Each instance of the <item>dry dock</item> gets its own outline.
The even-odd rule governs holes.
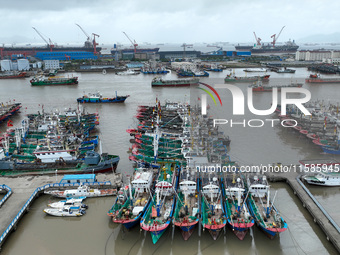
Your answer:
[[[0,183],[6,184],[7,186],[11,188],[12,193],[10,197],[4,202],[0,208],[0,251],[2,245],[8,236],[11,232],[16,230],[17,225],[24,214],[28,212],[31,204],[40,194],[44,190],[43,186],[47,187],[61,180],[62,176],[56,176],[58,177],[50,176],[28,176],[24,177],[17,177],[13,178],[7,177],[0,177]],[[109,174],[107,175],[103,174],[97,176],[98,183],[102,184],[107,183],[105,184],[111,183],[110,187],[118,187],[121,183],[121,174],[115,175]]]
[[[268,177],[269,180],[274,182],[281,181],[287,182],[294,192],[294,194],[298,196],[303,205],[308,211],[314,219],[314,221],[318,224],[325,234],[327,238],[335,247],[340,255],[340,229],[336,222],[335,222],[322,206],[314,197],[300,180],[300,176],[293,176],[285,175],[281,174],[269,174]]]

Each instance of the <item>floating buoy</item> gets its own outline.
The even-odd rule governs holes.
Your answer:
[[[105,74],[107,73],[105,69],[103,69],[102,74],[106,75]]]

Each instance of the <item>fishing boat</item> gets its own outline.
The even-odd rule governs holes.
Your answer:
[[[327,78],[319,76],[321,75],[316,74],[312,74],[307,78],[304,80],[308,83],[340,83],[340,77],[329,77]]]
[[[182,87],[186,86],[197,85],[199,81],[200,80],[196,78],[192,79],[188,79],[170,80],[164,80],[159,77],[156,77],[152,80],[151,85],[153,87]]]
[[[122,96],[117,96],[117,92],[116,91],[116,96],[111,98],[104,97],[98,92],[96,93],[88,93],[88,95],[84,95],[83,97],[79,98],[77,98],[77,102],[82,103],[123,103],[129,96],[130,95]]]
[[[242,71],[246,72],[265,72],[268,70],[265,68],[247,68]]]
[[[253,92],[269,92],[273,91],[273,88],[276,88],[278,92],[279,91],[283,88],[290,88],[295,87],[299,88],[303,86],[303,83],[293,83],[293,82],[287,85],[282,85],[268,86],[264,86],[261,80],[258,80],[257,82],[252,85],[248,86],[251,87]]]
[[[249,175],[247,178],[247,188],[249,193],[247,199],[249,210],[255,221],[258,226],[271,240],[277,235],[287,230],[288,226],[284,219],[280,215],[277,209],[275,208],[274,203],[276,196],[276,192],[272,202],[270,196],[270,187],[265,176],[254,175],[252,176]]]
[[[336,186],[340,186],[340,162],[336,160],[320,159],[315,159],[311,160],[299,160],[301,172],[302,171],[306,172],[306,174],[302,176],[302,179],[306,181],[308,184],[322,186],[327,186],[331,187]]]
[[[229,82],[254,82],[259,80],[264,81],[268,81],[270,76],[271,75],[254,76],[236,76],[235,74],[229,73],[224,80],[226,83]]]
[[[48,204],[48,207],[52,208],[61,209],[64,207],[68,207],[73,206],[71,207],[79,206],[80,208],[87,209],[88,207],[87,205],[82,203],[85,198],[86,197],[81,197],[77,198],[72,198],[65,200],[60,201]]]
[[[200,204],[198,191],[197,178],[197,174],[196,169],[192,168],[187,168],[186,170],[182,170],[180,177],[176,206],[174,215],[173,220],[174,225],[180,228],[182,235],[184,240],[188,240],[192,234],[196,225],[198,224],[200,216]]]
[[[138,71],[136,71],[129,69],[128,70],[119,72],[116,72],[116,75],[137,75],[141,73]]]
[[[134,226],[139,223],[142,216],[144,214],[150,203],[152,198],[152,194],[153,178],[155,173],[155,169],[149,168],[150,169],[141,168],[137,168],[134,173],[134,177],[129,186],[125,187],[125,190],[120,190],[118,194],[117,198],[114,204],[108,213],[108,216],[112,217],[113,222],[121,224],[128,229],[132,228]]]
[[[203,228],[208,230],[214,240],[217,239],[221,231],[225,226],[227,222],[226,214],[225,210],[222,196],[222,192],[217,177],[210,174],[206,176],[201,177],[201,194],[202,198],[201,200],[202,208],[201,208]]]
[[[225,173],[223,179],[223,185],[225,193],[225,203],[227,215],[228,220],[227,221],[228,225],[239,239],[243,240],[246,235],[248,231],[254,224],[254,220],[251,216],[245,201],[246,201],[244,182],[242,180],[240,174],[235,174]]]
[[[209,75],[209,73],[205,71],[202,71],[198,70],[200,71],[194,70],[196,71],[191,70],[187,70],[181,69],[177,71],[177,75],[181,77],[208,77]]]
[[[34,78],[30,80],[31,85],[34,86],[41,86],[58,85],[77,85],[78,83],[78,77],[72,77],[68,78],[60,77],[47,77],[49,78],[38,76],[40,77],[34,77]]]
[[[11,116],[19,111],[22,106],[21,107],[21,103],[16,103],[4,105],[3,103],[1,104],[0,105],[0,123],[6,120]]]
[[[53,216],[64,217],[77,217],[82,216],[87,213],[86,212],[85,209],[84,209],[79,206],[66,206],[62,208],[48,208],[44,209],[44,212],[49,215]]]
[[[45,190],[44,193],[50,195],[57,197],[66,198],[70,198],[89,197],[95,197],[112,196],[116,194],[116,189],[100,189],[90,188],[89,186],[85,185],[80,185],[77,189],[59,190]]]
[[[0,73],[0,79],[12,79],[21,78],[25,78],[27,77],[27,73],[25,72],[3,72],[5,73]]]
[[[176,198],[175,193],[177,179],[177,174],[180,168],[173,163],[166,163],[161,167],[157,182],[155,186],[155,193],[149,206],[142,218],[140,224],[140,226],[142,229],[151,233],[152,240],[154,244],[156,243],[171,223],[175,207]]]

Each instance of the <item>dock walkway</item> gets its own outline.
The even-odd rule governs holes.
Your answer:
[[[290,176],[288,175],[283,177],[281,173],[280,175],[268,175],[268,179],[271,181],[286,181],[295,193],[299,198],[303,205],[308,211],[314,219],[314,221],[318,224],[325,234],[328,240],[330,240],[340,254],[340,231],[339,227],[333,220],[329,214],[324,210],[322,206],[314,197],[308,190],[300,180],[298,176]]]

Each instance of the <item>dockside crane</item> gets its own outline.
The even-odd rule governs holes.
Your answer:
[[[100,37],[98,34],[92,33],[93,37],[93,44],[94,50],[94,54],[97,54],[96,47],[96,46],[100,44],[96,43],[96,36],[99,37]]]
[[[130,39],[128,35],[124,32],[123,32],[128,39],[130,41],[134,48],[134,53],[136,53],[138,44],[137,44],[135,40],[133,41]]]
[[[53,47],[54,49],[54,45],[49,37],[48,40],[50,41],[47,41],[43,35],[34,27],[32,27],[38,34],[46,43],[48,47],[49,47],[51,52],[52,52]]]
[[[283,26],[279,33],[277,37],[276,38],[276,34],[274,34],[270,37],[274,39],[273,40],[271,43],[273,46],[274,48],[276,43],[276,42],[278,39],[281,33],[285,26]]]
[[[89,47],[88,46],[92,47],[91,38],[86,32],[80,25],[75,23],[75,25],[77,25],[85,35],[87,37],[87,41],[85,43],[85,47]]]
[[[256,40],[256,44],[257,46],[261,46],[261,41],[262,39],[258,37],[257,37],[255,32],[253,32]]]

